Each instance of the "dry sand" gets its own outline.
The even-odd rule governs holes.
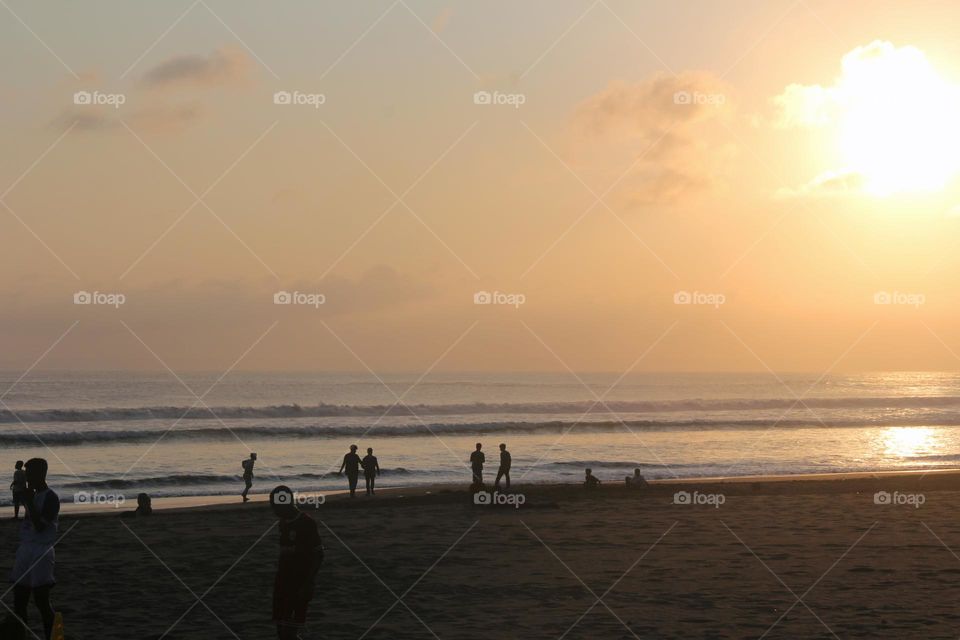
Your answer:
[[[589,493],[578,486],[519,487],[528,502],[521,508],[474,506],[466,491],[385,491],[372,500],[335,498],[311,513],[317,520],[328,552],[303,638],[616,638],[957,638],[960,634],[960,560],[948,547],[960,553],[960,472],[943,473],[809,477],[790,481],[756,478],[738,482],[658,483],[641,492],[610,485]],[[63,611],[69,640],[176,638],[273,638],[269,605],[278,536],[269,509],[262,503],[163,511],[148,519],[65,515],[60,530],[67,533],[58,547],[56,606]],[[14,523],[3,521],[0,570],[7,571],[16,544]],[[675,491],[700,492],[691,502],[721,492],[725,501],[720,506],[672,503]],[[924,504],[875,504],[874,491],[900,492],[898,500],[921,492]]]

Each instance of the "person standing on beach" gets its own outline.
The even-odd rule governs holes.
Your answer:
[[[257,455],[255,452],[251,452],[249,458],[242,461],[243,475],[243,479],[246,487],[242,493],[243,502],[249,501],[247,494],[252,486],[254,465],[257,459]]]
[[[500,491],[500,482],[501,478],[505,478],[506,484],[506,488],[510,490],[510,476],[509,474],[512,462],[512,458],[509,452],[507,451],[505,442],[499,445],[500,451],[500,464],[495,481],[495,486],[496,490]]]
[[[54,548],[57,538],[60,503],[58,495],[46,485],[48,462],[41,458],[32,458],[25,463],[26,486],[22,493],[22,502],[25,509],[25,516],[20,527],[20,541],[11,573],[14,595],[14,613],[27,628],[27,610],[31,594],[42,619],[46,640],[51,638],[55,615],[50,600],[50,592],[55,584],[54,571],[55,559]]]
[[[481,451],[482,447],[482,443],[476,443],[476,447],[475,451],[471,453],[470,461],[473,479],[473,485],[478,488],[483,486],[483,477],[482,479],[483,466],[485,462],[485,454]]]
[[[356,452],[359,446],[355,445],[350,445],[350,452],[345,455],[338,474],[342,475],[345,467],[349,484],[350,498],[355,497],[355,493],[358,482],[359,472],[361,461],[360,457]]]
[[[366,496],[374,495],[375,478],[380,474],[380,470],[377,459],[373,454],[373,448],[367,448],[367,455],[362,459],[361,464],[364,472],[366,487]]]
[[[323,548],[316,522],[297,508],[292,490],[281,484],[272,490],[269,497],[271,509],[279,520],[280,550],[273,594],[273,616],[279,640],[298,640],[300,628],[305,624],[308,605],[314,594],[315,577],[323,561]]]
[[[10,486],[15,514],[14,520],[19,519],[19,513],[22,502],[22,496],[23,492],[26,488],[26,476],[23,469],[24,463],[21,459],[15,462],[15,470],[13,476],[13,480]]]

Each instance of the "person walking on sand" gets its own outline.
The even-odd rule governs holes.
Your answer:
[[[477,442],[475,451],[470,454],[470,462],[472,471],[473,483],[474,487],[479,488],[483,486],[483,466],[485,462],[485,454],[481,451],[482,447],[482,443]]]
[[[354,444],[350,446],[350,452],[345,455],[338,474],[342,475],[345,467],[349,485],[350,497],[355,497],[355,493],[358,482],[359,472],[361,461],[360,457],[356,453],[358,446]]]
[[[288,486],[280,485],[273,489],[269,496],[270,507],[279,520],[280,551],[273,593],[273,616],[279,640],[298,640],[300,628],[305,624],[308,605],[314,594],[315,579],[323,559],[323,548],[316,522],[308,515],[297,508],[292,491]]]
[[[21,495],[25,513],[19,532],[20,540],[11,573],[14,595],[14,611],[25,629],[27,628],[27,610],[31,594],[42,619],[46,640],[51,638],[55,615],[50,600],[50,593],[55,583],[54,571],[55,559],[54,546],[57,540],[60,501],[57,494],[45,484],[49,464],[43,458],[32,458],[25,463],[26,486]]]
[[[367,455],[362,459],[361,463],[364,473],[366,488],[366,495],[370,496],[374,495],[375,478],[380,474],[380,470],[377,459],[373,454],[373,448],[367,448]]]
[[[245,485],[242,495],[243,502],[249,502],[248,493],[252,486],[254,465],[257,459],[257,455],[255,452],[251,452],[249,458],[242,461],[241,463],[243,471],[243,478]]]
[[[495,489],[499,492],[501,478],[505,478],[506,484],[506,489],[510,490],[510,469],[512,461],[511,454],[507,451],[505,442],[499,445],[500,453],[500,466],[499,466],[495,481]]]
[[[15,470],[13,476],[13,480],[10,487],[14,509],[14,520],[19,519],[19,513],[22,502],[22,496],[23,492],[26,488],[26,476],[23,469],[24,463],[21,459],[15,462]]]

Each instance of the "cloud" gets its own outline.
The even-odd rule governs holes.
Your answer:
[[[121,111],[108,107],[104,108],[79,107],[65,112],[51,124],[58,129],[65,129],[73,125],[77,131],[96,133],[125,130],[121,121],[126,121],[134,130],[155,133],[172,133],[181,131],[202,118],[203,110],[197,104],[185,104],[181,105],[156,105],[139,108],[129,111],[125,109]]]
[[[184,55],[172,57],[149,70],[143,76],[143,82],[147,87],[160,88],[176,86],[188,86],[211,87],[240,84],[247,81],[254,66],[252,61],[245,52],[227,48],[220,48],[207,56],[199,55]]]
[[[819,176],[798,188],[782,188],[775,195],[779,198],[810,197],[821,197],[857,194],[862,192],[866,183],[866,177],[861,173],[854,171],[829,171]]]
[[[631,191],[627,198],[629,204],[637,205],[676,202],[685,197],[717,186],[716,172],[712,162],[735,151],[731,145],[719,145],[703,130],[709,128],[710,123],[728,117],[732,111],[729,88],[714,76],[701,72],[685,72],[675,76],[658,74],[640,83],[613,82],[604,90],[584,100],[576,109],[574,116],[574,129],[589,146],[628,146],[637,165],[624,181]],[[602,154],[604,149],[593,149]]]

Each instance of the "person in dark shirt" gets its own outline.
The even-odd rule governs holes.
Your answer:
[[[10,485],[10,489],[12,493],[12,497],[15,514],[14,520],[19,519],[20,508],[23,502],[22,497],[23,493],[26,488],[26,475],[23,469],[24,463],[21,459],[15,462],[15,470],[13,476],[13,480]]]
[[[483,486],[483,479],[482,474],[485,461],[485,454],[481,451],[482,447],[482,443],[476,443],[476,450],[470,454],[470,462],[472,471],[473,483],[474,487],[478,488]]]
[[[314,594],[315,578],[323,559],[323,548],[315,520],[297,508],[292,490],[281,484],[272,490],[269,497],[271,509],[279,519],[280,549],[273,594],[273,619],[276,625],[279,640],[297,640],[300,628],[305,624],[308,605]]]
[[[355,493],[358,482],[359,472],[361,460],[356,452],[358,448],[357,445],[350,445],[350,452],[345,455],[338,473],[342,475],[345,468],[349,484],[350,498],[355,497]]]
[[[506,488],[510,490],[510,477],[509,473],[511,468],[512,460],[510,453],[507,451],[505,442],[499,445],[500,451],[500,466],[499,466],[495,482],[495,487],[499,492],[501,478],[505,478],[506,484]]]
[[[257,453],[251,452],[248,459],[243,460],[241,464],[243,471],[243,479],[245,484],[245,488],[242,493],[243,502],[249,501],[247,495],[252,486],[254,465],[257,459]]]
[[[587,468],[585,471],[585,477],[584,486],[588,489],[596,489],[600,484],[600,480],[593,475],[591,469]]]
[[[20,528],[20,543],[17,550],[11,575],[14,595],[14,610],[26,632],[28,603],[32,595],[41,616],[46,639],[51,638],[54,622],[54,609],[50,600],[50,593],[56,582],[54,575],[55,557],[54,547],[58,533],[60,502],[58,496],[46,483],[48,464],[43,458],[32,458],[25,463],[26,485],[22,497],[26,513]]]
[[[364,471],[366,486],[366,495],[370,496],[374,494],[375,479],[380,474],[380,470],[377,459],[373,454],[373,448],[367,448],[367,455],[361,460],[361,465]]]

